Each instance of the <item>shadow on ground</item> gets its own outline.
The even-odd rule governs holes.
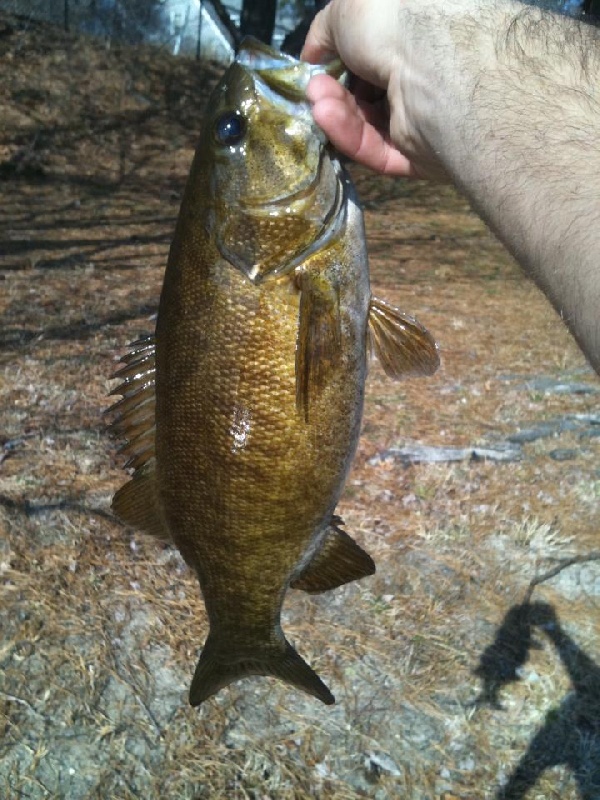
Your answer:
[[[542,647],[535,637],[536,633],[544,635],[553,646],[557,657],[570,677],[571,687],[561,703],[547,710],[544,723],[533,737],[527,750],[505,784],[495,793],[496,800],[521,800],[546,770],[558,766],[564,766],[569,769],[576,780],[581,800],[597,800],[600,796],[600,666],[563,630],[553,605],[540,602],[513,606],[507,613],[492,645],[484,651],[475,673],[484,683],[477,703],[501,708],[499,697],[501,688],[520,679],[520,671],[529,658],[530,650]]]

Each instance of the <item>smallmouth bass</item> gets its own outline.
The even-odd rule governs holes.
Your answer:
[[[196,706],[232,682],[250,675],[273,675],[331,705],[335,699],[324,683],[286,640],[279,622],[287,588],[319,593],[375,572],[373,560],[345,532],[335,510],[358,443],[369,349],[373,349],[389,376],[433,373],[439,364],[435,341],[417,321],[371,295],[362,215],[350,179],[313,121],[304,91],[314,70],[335,72],[336,67],[313,67],[251,40],[246,40],[211,97],[184,195],[168,260],[154,337],[135,342],[116,376],[122,379],[113,430],[124,438],[134,476],[114,495],[113,510],[126,523],[175,544],[199,580],[211,627],[191,684],[190,703]]]

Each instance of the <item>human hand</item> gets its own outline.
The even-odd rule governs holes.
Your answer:
[[[361,14],[365,3],[339,3],[332,2],[317,15],[307,36],[301,57],[313,63],[325,62],[333,56],[339,54],[347,67],[354,73],[350,91],[328,75],[319,75],[310,82],[307,92],[314,119],[337,149],[355,161],[383,174],[414,177],[415,172],[411,163],[390,140],[390,116],[386,90],[389,83],[392,48],[388,54],[383,51],[381,39],[386,39],[385,8],[389,10],[392,3],[385,3],[383,8],[371,9],[367,18]],[[374,46],[369,50],[368,41],[359,34],[363,24],[368,24]]]
[[[348,90],[328,76],[318,75],[310,82],[307,91],[314,118],[333,144],[345,155],[383,174],[410,177],[424,177],[447,180],[448,176],[429,135],[432,122],[438,128],[443,125],[443,101],[435,68],[442,50],[451,51],[448,41],[448,20],[465,6],[472,5],[473,0],[453,0],[438,7],[415,0],[333,0],[315,17],[300,57],[313,63],[325,62],[335,55],[339,56],[352,74],[352,82]]]

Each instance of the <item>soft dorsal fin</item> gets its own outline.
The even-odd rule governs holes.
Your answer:
[[[339,517],[333,517],[324,537],[322,544],[307,566],[299,576],[291,581],[290,587],[310,593],[320,593],[375,573],[375,564],[371,557],[340,527],[343,523]]]
[[[162,516],[159,504],[155,473],[155,463],[153,459],[137,470],[129,481],[117,491],[113,498],[111,506],[116,515],[123,521],[133,527],[167,542],[172,541]]]
[[[439,356],[437,346],[431,334],[415,319],[379,298],[372,297],[369,312],[369,346],[380,362],[386,374],[393,379],[409,376],[419,376],[432,375],[439,367]]]
[[[119,451],[130,457],[125,466],[135,470],[131,479],[115,493],[112,503],[113,512],[125,523],[166,541],[170,540],[159,505],[155,474],[155,340],[152,335],[131,343],[129,352],[121,359],[122,366],[112,377],[123,379],[121,383],[111,391],[111,395],[122,395],[122,399],[108,409],[107,414],[114,414],[114,419],[109,429],[112,434],[124,438],[125,442]]]
[[[299,324],[296,352],[296,406],[299,413],[308,421],[311,392],[321,388],[328,369],[338,359],[341,345],[341,327],[338,289],[323,277],[306,271],[298,274],[301,294],[300,299]]]

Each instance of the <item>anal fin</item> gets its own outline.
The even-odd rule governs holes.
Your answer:
[[[300,589],[309,593],[319,593],[332,589],[349,582],[374,574],[376,569],[373,559],[343,530],[339,527],[340,519],[335,517],[327,530],[323,541],[319,549],[302,573],[290,582],[290,586],[295,589]]]

